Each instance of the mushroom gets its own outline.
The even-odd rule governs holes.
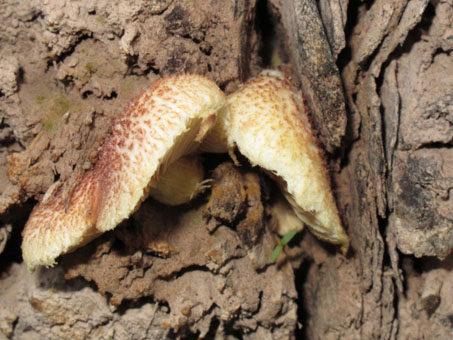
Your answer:
[[[192,153],[215,122],[217,111],[225,105],[225,96],[215,83],[201,76],[195,75],[168,76],[155,82],[132,103],[124,114],[113,123],[111,131],[98,155],[98,160],[93,169],[86,172],[74,190],[69,202],[64,201],[62,188],[58,189],[34,208],[24,229],[22,246],[23,258],[29,270],[38,265],[52,266],[59,255],[75,250],[105,232],[114,228],[122,221],[130,216],[147,196],[151,187],[156,186],[160,173],[165,173],[172,163],[183,156]]]
[[[260,167],[278,183],[284,195],[293,208],[299,219],[304,222],[315,236],[324,241],[339,245],[345,254],[349,246],[349,240],[342,226],[330,185],[329,176],[323,156],[315,138],[301,98],[295,94],[289,83],[279,71],[264,71],[260,76],[247,82],[238,90],[227,97],[227,109],[222,110],[222,119],[218,119],[216,125],[207,136],[209,143],[205,143],[200,147],[206,151],[227,150],[237,163],[234,153],[235,148],[250,161],[251,165]],[[295,228],[302,229],[302,224],[297,224]],[[211,149],[209,145],[216,145],[215,149]],[[212,140],[219,136],[217,140]]]
[[[304,227],[304,223],[300,220],[292,208],[292,207],[284,197],[281,193],[275,193],[270,203],[270,208],[272,216],[275,218],[277,226],[276,230],[279,235],[283,236],[287,234],[293,230],[302,231]]]
[[[209,183],[212,180],[203,180],[204,174],[204,170],[200,155],[198,154],[192,154],[183,157],[175,161],[167,170],[167,171],[158,176],[158,180],[155,186],[151,187],[149,195],[156,200],[164,204],[174,206],[183,204],[188,202],[209,187]]]
[[[24,261],[30,271],[37,265],[52,266],[59,255],[75,250],[106,231],[111,230],[133,213],[150,193],[156,199],[166,204],[177,205],[188,201],[204,188],[202,168],[194,153],[204,138],[200,149],[209,152],[228,152],[237,163],[234,152],[236,148],[255,166],[259,166],[276,180],[298,218],[321,240],[340,245],[343,252],[347,252],[349,240],[343,229],[331,190],[327,169],[321,151],[317,145],[303,104],[282,74],[276,71],[267,71],[260,76],[247,82],[242,88],[225,98],[221,90],[211,81],[201,76],[193,75],[172,76],[159,80],[133,102],[124,115],[115,121],[101,150],[94,168],[86,172],[75,189],[69,201],[65,200],[63,188],[50,188],[51,192],[34,208],[24,229],[22,248]],[[293,216],[287,220],[280,219],[287,209],[284,202],[277,202],[275,209],[279,223],[279,232],[283,233],[291,228],[302,229],[304,224],[296,222]],[[172,187],[174,179],[184,178],[181,173],[190,173],[194,181],[183,186]],[[179,195],[173,195],[176,189]]]

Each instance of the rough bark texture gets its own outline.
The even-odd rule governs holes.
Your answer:
[[[333,56],[315,0],[284,2],[282,9],[283,21],[290,44],[289,46],[297,74],[302,84],[302,88],[311,108],[315,128],[320,131],[320,138],[328,152],[332,152],[339,147],[346,128],[346,116],[344,96],[339,72]]]
[[[274,0],[206,1],[152,0],[82,2],[49,0],[45,1],[0,1],[0,339],[181,339],[202,337],[210,339],[453,339],[453,95],[453,3],[446,0],[377,0],[365,3],[342,0]],[[164,74],[187,72],[201,73],[216,81],[227,93],[265,67],[275,67],[276,61],[304,91],[310,105],[314,125],[327,152],[339,210],[351,241],[351,250],[345,258],[333,247],[319,242],[306,231],[296,238],[273,265],[267,260],[278,240],[268,204],[276,190],[268,178],[248,166],[235,167],[222,156],[205,155],[205,165],[212,180],[212,189],[188,205],[171,209],[149,199],[120,227],[75,252],[62,257],[58,266],[28,274],[20,258],[20,232],[32,207],[54,183],[71,187],[94,162],[111,121],[149,82]]]

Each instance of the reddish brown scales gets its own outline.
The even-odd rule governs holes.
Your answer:
[[[30,270],[37,265],[52,265],[60,254],[74,249],[107,230],[113,229],[116,225],[133,212],[143,199],[150,181],[158,171],[163,160],[170,159],[166,154],[173,154],[174,143],[181,135],[189,133],[190,138],[195,138],[202,123],[224,106],[225,96],[212,81],[198,75],[184,75],[173,77],[168,77],[157,81],[131,103],[125,113],[114,121],[94,167],[84,175],[74,191],[66,211],[61,187],[47,203],[41,203],[35,207],[23,232],[24,241],[22,246],[24,259]],[[182,156],[188,150],[182,149],[175,154]]]

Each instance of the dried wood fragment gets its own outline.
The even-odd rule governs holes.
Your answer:
[[[332,152],[341,145],[341,140],[345,133],[347,120],[345,108],[345,103],[341,78],[330,48],[318,10],[315,0],[307,0],[305,1],[285,1],[282,10],[282,19],[287,32],[287,37],[289,41],[294,65],[301,81],[304,93],[307,97],[308,103],[312,111],[314,127],[319,131],[321,140],[328,152]]]

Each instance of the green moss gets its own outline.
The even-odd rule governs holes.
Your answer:
[[[106,23],[106,19],[105,18],[101,16],[97,16],[96,18],[96,22],[102,25],[104,25]]]
[[[71,104],[70,100],[64,95],[60,94],[54,98],[51,108],[52,113],[53,113],[60,118],[68,111],[71,105]]]
[[[47,113],[42,121],[43,129],[48,132],[51,132],[56,129],[59,122],[62,116],[67,112],[68,112],[71,107],[71,102],[66,96],[62,94],[58,94],[58,95],[54,97],[47,109]],[[47,97],[43,96],[43,102]]]
[[[47,100],[47,96],[43,95],[37,95],[36,98],[35,98],[38,103],[38,104],[42,104],[43,103]]]
[[[97,69],[97,65],[95,63],[91,62],[87,62],[85,65],[85,69],[91,74],[95,73]]]
[[[90,61],[85,64],[85,68],[86,70],[90,75],[95,74],[99,77],[104,78],[110,77],[112,73],[112,68],[110,64],[104,64],[100,61],[94,60],[96,61]]]
[[[223,234],[221,230],[219,229],[217,229],[213,234],[214,237],[218,238],[223,236]]]
[[[53,131],[55,127],[55,125],[59,122],[53,116],[49,116],[42,122],[43,128],[44,130],[49,133]]]

